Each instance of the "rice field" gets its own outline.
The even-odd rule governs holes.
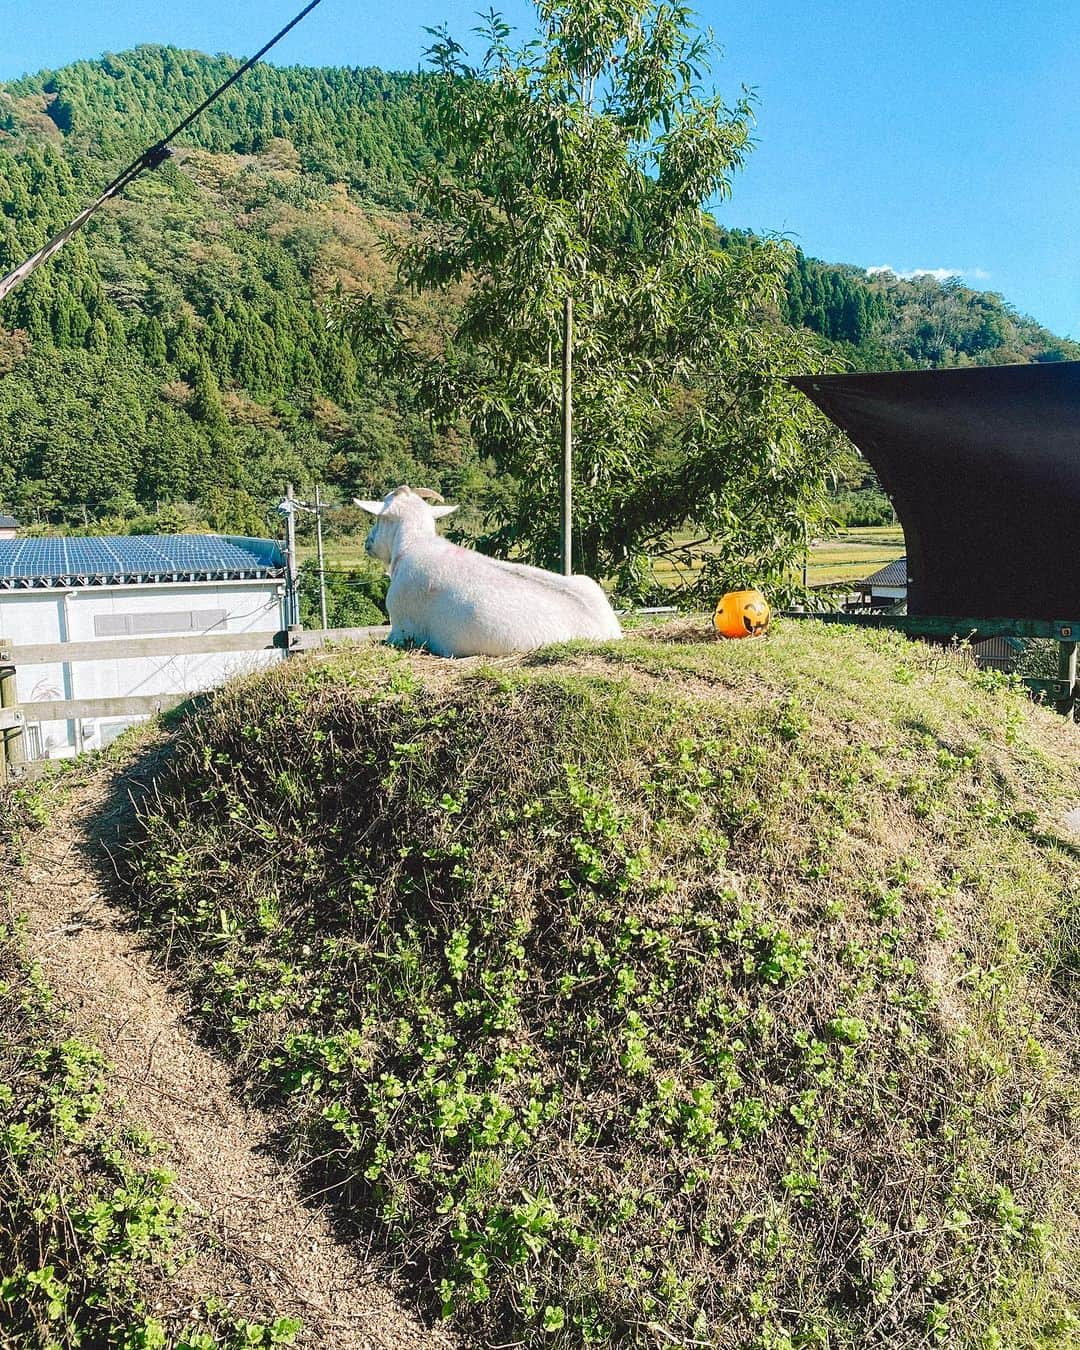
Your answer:
[[[856,527],[842,531],[836,537],[812,542],[808,560],[808,582],[812,585],[847,583],[853,586],[891,561],[903,555],[905,546],[902,530],[899,525]],[[685,565],[677,554],[656,560],[653,572],[662,584],[676,586],[694,578],[696,569]],[[686,535],[687,543],[694,537]]]
[[[364,546],[364,533],[352,537],[328,539],[325,543],[325,565],[328,570],[349,570],[370,565]],[[314,544],[300,543],[297,548],[297,556],[300,564],[316,560],[316,548]]]
[[[812,542],[809,556],[808,579],[811,585],[841,582],[855,584],[904,553],[903,530],[897,525],[855,527],[842,531],[836,537]],[[365,565],[364,535],[332,539],[326,541],[326,565],[329,570],[346,570]],[[694,569],[683,566],[677,556],[657,560],[654,571],[663,584],[674,586],[693,578]],[[315,558],[314,544],[300,544],[297,554],[301,563]],[[687,543],[694,536],[687,535]]]
[[[854,584],[904,554],[905,546],[902,528],[898,525],[853,527],[828,540],[814,541],[810,554],[808,576],[809,584],[821,584],[833,582],[849,582]]]

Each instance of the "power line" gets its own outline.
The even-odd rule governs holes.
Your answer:
[[[306,7],[205,99],[164,137],[146,150],[114,179],[98,197],[50,240],[0,281],[0,302],[37,268],[55,254],[107,200],[119,193],[146,169],[157,169],[172,153],[169,142],[186,129],[229,88],[322,1],[310,0]]]

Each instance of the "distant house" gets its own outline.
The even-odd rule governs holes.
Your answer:
[[[906,556],[892,561],[860,584],[861,606],[877,609],[891,608],[906,601],[909,577]],[[982,668],[992,668],[1008,673],[1014,672],[1025,649],[1024,641],[1011,637],[992,637],[970,643],[971,652],[977,664]]]
[[[12,516],[0,512],[0,541],[10,540],[16,538],[18,527],[18,521]]]
[[[278,632],[284,627],[285,559],[277,545],[269,540],[208,535],[0,539],[0,635],[17,648],[21,645],[82,643],[126,637]],[[16,669],[19,703],[196,692],[219,684],[232,675],[282,659],[277,651],[65,661]],[[45,719],[27,724],[27,753],[30,758],[61,757],[106,745],[138,717],[99,719]]]
[[[991,668],[1010,674],[1016,671],[1019,662],[1025,651],[1025,644],[1021,639],[1005,636],[996,636],[971,643],[971,648],[978,666],[984,669]]]
[[[859,584],[862,605],[874,608],[890,608],[906,600],[909,580],[906,555],[891,562]]]

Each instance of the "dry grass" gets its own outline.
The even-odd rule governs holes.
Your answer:
[[[217,1332],[201,1350],[268,1343],[246,1328],[287,1323],[300,1329],[287,1340],[313,1350],[332,1345],[343,1350],[445,1350],[452,1343],[443,1332],[427,1330],[399,1306],[362,1252],[339,1236],[325,1206],[303,1204],[289,1172],[270,1156],[278,1123],[267,1113],[243,1107],[230,1092],[230,1068],[198,1043],[184,998],[161,978],[115,900],[110,854],[116,819],[109,795],[124,800],[124,787],[106,770],[85,770],[35,789],[36,809],[48,808],[47,823],[25,839],[24,857],[13,873],[10,909],[25,916],[26,961],[20,966],[15,945],[0,934],[0,956],[25,996],[32,986],[26,967],[37,970],[55,1014],[33,1009],[21,1034],[4,1021],[14,1009],[0,999],[0,1061],[9,1075],[38,1055],[61,1058],[76,1045],[99,1107],[92,1134],[132,1156],[133,1198],[120,1220],[137,1233],[142,1217],[134,1196],[141,1187],[155,1203],[146,1242],[133,1244],[130,1278],[128,1299],[114,1299],[115,1338],[105,1344],[122,1345],[122,1327],[134,1346],[140,1293],[148,1316],[166,1331],[172,1344],[194,1346],[193,1334]],[[66,1149],[42,1149],[36,1165],[55,1174],[44,1190],[67,1195],[66,1224],[26,1225],[11,1263],[51,1264],[72,1288],[72,1321],[87,1328],[82,1343],[73,1335],[61,1344],[89,1344],[104,1319],[79,1306],[79,1283],[93,1287],[96,1276],[78,1220],[88,1209],[87,1193],[117,1176],[92,1177],[93,1149],[81,1140]],[[122,1146],[133,1137],[147,1141],[153,1170]],[[180,1240],[190,1255],[173,1268]],[[28,1191],[32,1169],[22,1166],[21,1184]],[[242,1328],[242,1335],[222,1331],[229,1320]],[[93,1046],[107,1049],[109,1065]]]

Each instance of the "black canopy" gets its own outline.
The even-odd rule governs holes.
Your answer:
[[[908,605],[909,614],[987,618],[1080,619],[1080,361],[965,369],[801,377],[791,381],[844,430],[873,466],[904,527],[910,579]]]

